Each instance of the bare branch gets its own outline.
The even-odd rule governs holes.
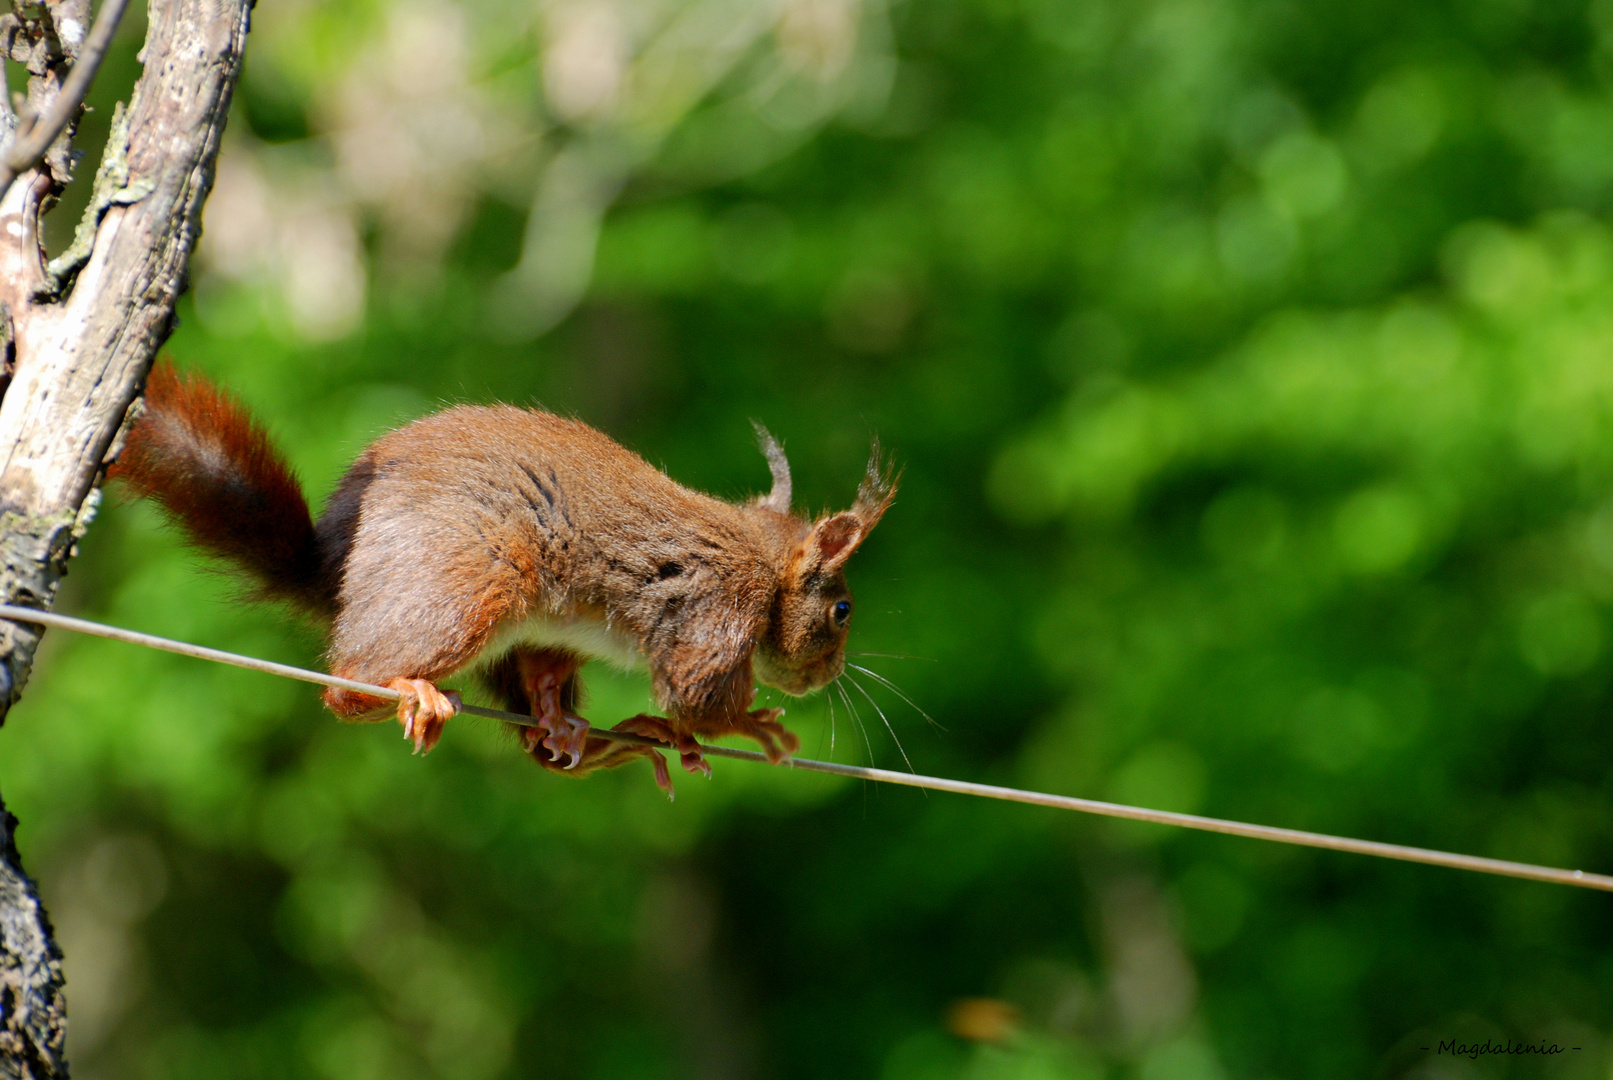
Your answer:
[[[77,541],[95,513],[99,481],[121,427],[159,348],[172,331],[175,303],[182,292],[244,48],[250,0],[150,0],[144,71],[126,109],[118,110],[79,239],[48,269],[38,235],[44,202],[70,177],[67,132],[127,2],[107,0],[63,82],[55,82],[72,53],[72,29],[87,12],[83,0],[48,0],[31,41],[23,41],[15,18],[0,17],[0,43],[27,53],[36,121],[23,120],[0,165],[0,351],[0,600],[49,608]],[[0,851],[0,1080],[58,1080],[67,1076],[60,960],[48,922],[11,846]],[[28,680],[40,636],[37,628],[0,626],[0,724]],[[0,830],[9,838],[10,820],[0,805]]]
[[[16,819],[0,806],[0,989],[11,1006],[0,1025],[0,1078],[31,1080],[68,1076],[64,1050],[65,1005],[62,989],[61,955],[31,881],[23,871],[14,840]]]

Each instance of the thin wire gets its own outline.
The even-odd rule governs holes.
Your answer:
[[[0,605],[0,617],[78,632],[312,683],[357,691],[378,698],[397,701],[402,694],[391,688],[338,677],[323,673],[197,645],[54,613],[9,605]],[[470,705],[461,705],[459,712],[504,721],[527,727],[538,727],[538,720],[530,716]],[[647,737],[625,732],[614,732],[591,728],[589,734],[613,740],[665,748],[665,745]]]
[[[788,768],[1163,825],[1510,877],[1613,892],[1613,876],[1343,837],[963,781],[806,759],[787,759],[782,765]],[[0,604],[0,618],[64,629],[305,681],[354,690],[380,698],[396,700],[401,694],[391,689],[45,611]],[[759,752],[702,744],[703,754],[766,764],[768,758]],[[460,711],[528,726],[537,725],[533,717],[466,705]],[[635,734],[592,728],[591,736],[667,749],[663,744]]]

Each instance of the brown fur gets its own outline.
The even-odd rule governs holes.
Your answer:
[[[332,618],[329,663],[334,674],[383,685],[397,679],[440,680],[475,664],[484,667],[489,685],[516,706],[521,688],[510,656],[482,657],[501,630],[532,616],[602,624],[630,638],[647,660],[656,697],[679,736],[744,733],[773,722],[747,713],[754,695],[753,657],[762,680],[794,694],[814,689],[840,675],[847,628],[834,606],[849,597],[843,566],[890,504],[895,481],[875,456],[852,509],[811,523],[789,511],[789,469],[775,441],[760,433],[775,479],[773,492],[747,504],[730,504],[682,487],[639,457],[580,421],[512,406],[454,407],[386,434],[366,449],[342,479],[316,527],[293,477],[249,415],[206,383],[160,367],[150,381],[147,406],[114,473],[163,505],[201,548],[235,561],[259,580],[266,592]],[[326,702],[339,714],[356,718],[384,703],[364,695],[331,689]],[[578,699],[573,681],[563,692],[568,708]]]

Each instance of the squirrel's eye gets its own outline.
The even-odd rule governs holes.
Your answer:
[[[841,600],[835,604],[831,610],[833,619],[837,626],[843,626],[847,621],[851,613],[852,606],[850,600]]]

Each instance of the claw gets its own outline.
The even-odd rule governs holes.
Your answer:
[[[711,778],[713,774],[710,764],[699,750],[692,751],[682,751],[679,756],[683,768],[690,773],[703,775],[707,779]]]
[[[563,767],[568,770],[575,768],[582,760],[589,730],[588,721],[566,714],[565,719],[569,726],[564,734],[552,736],[544,741],[555,754],[557,762],[561,754],[570,756],[570,762]]]
[[[526,750],[543,760],[545,755],[537,753],[540,749],[545,752],[548,762],[560,763],[563,770],[571,770],[582,762],[590,726],[586,719],[562,713],[557,720],[548,715],[539,716],[537,725],[523,729],[523,738]]]
[[[649,755],[653,763],[655,781],[658,787],[665,792],[670,802],[675,801],[675,792],[664,756],[658,752],[651,750]]]

